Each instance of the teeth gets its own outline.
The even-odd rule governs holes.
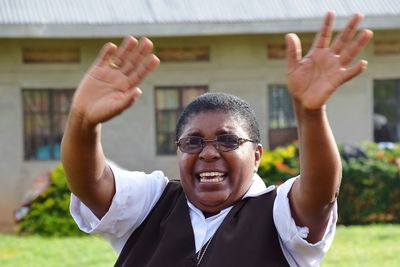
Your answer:
[[[204,173],[200,173],[199,176],[202,177],[217,176],[221,176],[225,174],[221,172],[202,172]]]
[[[215,183],[222,182],[224,179],[221,177],[217,177],[219,178],[206,179],[208,178],[200,178],[200,182],[203,183]]]
[[[204,172],[199,174],[200,178],[200,182],[203,183],[216,183],[221,182],[225,179],[223,177],[224,173],[220,172]],[[214,178],[211,178],[212,177]]]

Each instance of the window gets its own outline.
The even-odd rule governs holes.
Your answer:
[[[400,54],[400,40],[394,39],[390,40],[375,40],[374,45],[374,54],[379,56],[383,56],[396,55]]]
[[[177,120],[184,107],[194,98],[206,92],[208,88],[205,86],[186,86],[182,87],[162,87],[156,88],[155,93],[156,119],[156,135],[157,155],[170,155],[176,153],[175,136],[175,128]]]
[[[23,62],[28,64],[43,63],[80,63],[80,52],[78,48],[23,48],[22,52],[23,58]]]
[[[286,56],[286,44],[283,42],[272,42],[267,44],[267,51],[266,55],[268,59],[284,59]],[[303,40],[302,45],[302,52],[303,56],[308,52],[311,47],[311,41],[307,40]]]
[[[210,60],[210,48],[207,46],[189,46],[187,47],[159,47],[155,49],[157,57],[163,62],[206,62]]]
[[[73,90],[69,89],[65,90],[50,90],[44,89],[38,90],[22,90],[24,125],[24,156],[25,160],[60,160],[60,145],[65,123],[67,119],[69,109],[73,94]]]
[[[291,98],[285,85],[270,85],[268,89],[268,96],[269,118],[269,131],[268,135],[269,143],[269,147],[272,149],[278,146],[286,145],[293,141],[297,139],[297,134],[296,121],[293,109],[292,102]]]
[[[374,132],[374,142],[398,142],[400,139],[400,107],[398,104],[400,101],[400,79],[393,79],[389,80],[374,80],[374,112],[373,116]]]

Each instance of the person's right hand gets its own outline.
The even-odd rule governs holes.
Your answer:
[[[105,44],[96,59],[94,63],[86,73],[79,85],[75,93],[71,107],[71,112],[82,120],[86,124],[94,126],[110,119],[121,113],[127,108],[132,105],[142,92],[137,86],[143,80],[145,76],[159,65],[159,59],[152,53],[153,45],[149,39],[142,37],[139,41],[131,36],[127,36],[119,47],[111,43]]]

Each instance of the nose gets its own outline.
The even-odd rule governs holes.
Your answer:
[[[220,157],[220,154],[216,147],[216,145],[214,142],[210,141],[206,141],[204,144],[202,151],[199,154],[199,158],[204,160],[209,161],[217,159]]]

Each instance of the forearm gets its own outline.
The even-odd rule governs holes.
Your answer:
[[[300,156],[300,177],[294,184],[289,196],[293,216],[298,226],[307,226],[310,231],[307,240],[310,242],[317,242],[321,239],[325,231],[338,190],[340,184],[341,174],[341,162],[340,157],[327,117],[325,106],[317,110],[308,110],[303,108],[299,103],[295,103],[296,114],[298,121],[299,146]]]
[[[112,174],[106,163],[100,140],[101,125],[87,125],[80,117],[75,115],[71,111],[66,127],[61,146],[61,158],[70,190],[76,195],[100,218],[107,210],[114,194],[114,183]]]
[[[312,198],[316,205],[324,205],[333,202],[339,186],[341,177],[341,161],[337,146],[327,118],[326,110],[325,106],[317,110],[309,110],[303,109],[298,103],[294,103],[298,122],[298,126],[300,157],[301,189],[303,191]]]

